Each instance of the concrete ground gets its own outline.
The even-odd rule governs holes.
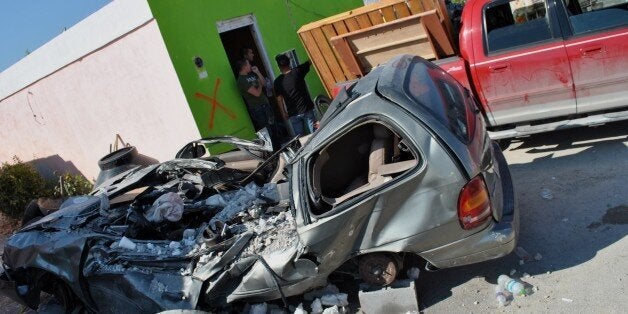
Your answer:
[[[582,128],[537,135],[514,142],[505,153],[511,170],[520,211],[521,225],[519,245],[532,255],[541,254],[542,260],[519,264],[520,258],[514,253],[504,258],[479,264],[431,273],[422,272],[418,282],[421,310],[427,313],[478,312],[624,313],[628,307],[628,202],[628,122],[623,122],[592,128]],[[511,305],[500,308],[493,293],[498,275],[509,274],[513,270],[517,271],[512,275],[534,286],[539,290],[526,297],[515,297]],[[525,273],[529,274],[530,278],[521,278]]]
[[[533,256],[539,252],[542,260],[526,262],[520,266],[520,259],[515,253],[497,260],[431,273],[422,271],[417,282],[420,306],[423,313],[477,313],[481,312],[624,313],[628,306],[628,241],[628,121],[592,128],[583,128],[538,135],[515,141],[505,153],[513,176],[520,211],[521,225],[519,245]],[[510,273],[516,271],[512,277],[519,278],[539,289],[528,297],[517,297],[506,307],[499,307],[494,296],[494,288],[498,275]],[[16,304],[0,297],[0,313],[14,313],[21,310]]]

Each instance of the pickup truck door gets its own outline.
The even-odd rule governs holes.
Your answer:
[[[571,66],[574,80],[578,113],[583,113],[611,109],[628,105],[628,0],[603,0],[593,3],[588,0],[557,0],[557,13],[564,29],[566,49]]]
[[[487,109],[488,117],[493,126],[517,123],[576,113],[576,104],[573,88],[573,81],[569,62],[553,5],[553,0],[545,0],[532,3],[528,1],[506,0],[499,0],[488,2],[474,2],[479,8],[473,8],[473,12],[483,12],[473,16],[473,29],[478,31],[478,35],[474,34],[473,56],[471,64],[471,70],[478,95]]]

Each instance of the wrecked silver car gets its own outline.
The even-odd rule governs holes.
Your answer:
[[[218,309],[242,302],[256,302],[284,298],[326,285],[329,274],[347,266],[369,284],[388,285],[396,278],[407,255],[421,257],[430,269],[458,266],[500,257],[512,251],[517,241],[518,217],[510,174],[501,151],[487,136],[483,118],[472,95],[441,69],[417,57],[401,56],[380,67],[338,95],[322,119],[320,129],[311,136],[291,141],[274,153],[267,136],[251,142],[228,137],[198,140],[185,146],[174,160],[155,165],[131,167],[101,180],[92,195],[67,199],[58,210],[26,225],[6,242],[3,259],[2,292],[36,309],[41,290],[54,295],[67,310],[79,306],[95,312],[157,312],[170,309]],[[213,156],[208,153],[213,145],[232,145],[234,150]]]

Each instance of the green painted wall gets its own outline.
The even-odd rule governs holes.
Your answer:
[[[302,25],[342,12],[363,6],[362,0],[341,0],[331,1],[309,0],[147,0],[158,25],[196,123],[202,136],[233,135],[245,138],[253,138],[254,131],[246,108],[237,88],[231,65],[221,42],[216,23],[249,14],[254,15],[275,76],[280,74],[273,57],[278,53],[295,48],[302,63],[308,57],[296,33]],[[306,78],[312,96],[325,92],[323,86],[313,68]],[[204,62],[203,70],[199,71],[194,64],[195,56],[200,56]],[[213,125],[210,125],[212,107],[215,108]],[[200,78],[198,72],[207,71],[207,78]],[[219,87],[215,93],[217,83]]]

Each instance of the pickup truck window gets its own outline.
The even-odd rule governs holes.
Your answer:
[[[628,25],[628,0],[604,0],[600,1],[582,0],[563,0],[567,9],[569,19],[574,35],[587,33]]]
[[[514,1],[500,2],[486,6],[484,10],[484,19],[486,34],[486,41],[487,53],[543,41],[553,38],[552,36],[546,14],[547,10],[545,1],[537,1],[531,4],[526,1],[512,0]]]

